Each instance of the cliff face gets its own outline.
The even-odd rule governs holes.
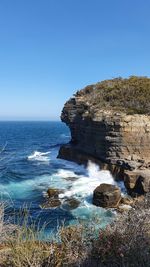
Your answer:
[[[81,162],[87,158],[87,160],[91,157],[97,160],[99,160],[108,164],[116,165],[128,170],[148,168],[150,164],[150,114],[128,114],[125,108],[119,108],[112,106],[112,107],[109,100],[107,105],[101,104],[100,100],[96,100],[97,93],[95,94],[94,86],[90,87],[87,87],[83,90],[79,92],[65,104],[62,112],[61,119],[69,126],[71,133],[71,140],[70,144],[63,146],[60,150],[59,156],[67,159],[80,161]],[[150,94],[150,87],[149,89],[149,96]]]
[[[92,118],[90,112],[90,104],[84,102],[84,97],[74,97],[66,103],[62,112],[62,121],[66,123],[69,127],[71,132],[72,140],[71,138],[72,147],[88,154],[101,160],[105,162],[109,162],[114,164],[118,163],[119,164],[130,163],[131,166],[136,162],[137,166],[143,163],[148,164],[150,161],[150,116],[142,115],[128,115],[121,113],[116,112],[109,110],[99,110],[94,114]]]

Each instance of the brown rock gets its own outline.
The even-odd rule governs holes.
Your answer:
[[[92,103],[93,97],[93,90],[88,94],[84,93],[84,89],[81,94],[77,94],[66,103],[63,109],[61,117],[62,121],[66,123],[69,127],[71,131],[71,135],[72,139],[71,142],[79,151],[90,155],[106,162],[113,162],[117,164],[118,159],[124,167],[129,164],[134,169],[137,165],[140,166],[141,165],[140,161],[150,162],[150,115],[146,115],[138,114],[128,115],[124,112],[117,112],[112,108],[107,109],[102,107],[100,102],[98,108]],[[60,153],[60,157],[63,157],[62,150]],[[63,156],[67,158],[67,154]]]
[[[130,194],[140,194],[138,195],[144,194],[150,191],[150,170],[148,169],[144,169],[146,170],[141,170],[131,171],[126,171],[124,174],[124,182],[127,189]]]
[[[62,193],[62,190],[57,189],[53,188],[49,188],[47,191],[48,197],[50,198],[54,197],[52,198],[58,198],[59,194]]]
[[[134,199],[130,197],[126,196],[124,197],[122,197],[120,203],[124,205],[130,205],[134,204]]]
[[[45,202],[40,205],[41,208],[46,209],[58,207],[61,205],[61,202],[59,198],[59,194],[63,192],[63,190],[53,188],[49,188],[47,191],[48,198],[47,196]]]
[[[94,191],[93,198],[93,203],[94,205],[106,208],[112,208],[117,206],[121,199],[121,192],[119,188],[115,185],[105,184],[101,184],[101,185],[97,187]]]
[[[139,81],[141,81],[141,91],[145,92],[145,82],[150,82],[150,79],[143,80],[143,78],[138,77],[134,77],[134,79],[116,79],[102,82],[86,87],[82,90],[78,91],[64,106],[61,116],[62,121],[66,123],[69,127],[71,132],[71,142],[60,147],[59,157],[69,160],[76,161],[80,163],[85,163],[89,160],[102,162],[111,165],[110,169],[114,177],[123,178],[123,171],[126,170],[134,171],[145,166],[150,169],[150,123],[149,101],[146,101],[150,94],[145,95],[145,102],[147,109],[143,112],[143,104],[141,105],[142,109],[139,109],[139,99],[144,100],[139,98],[140,94],[132,94],[133,99],[130,104],[131,106],[127,108],[130,101],[131,100],[127,97],[125,106],[121,103],[118,107],[118,101],[123,101],[127,95],[126,92],[131,84],[132,91],[136,92]],[[150,191],[149,183],[149,179],[145,173],[141,175],[133,173],[125,177],[125,184],[129,193],[144,193]],[[116,90],[121,94],[123,93],[122,98],[118,97],[119,95]],[[128,83],[128,88],[126,88],[126,83]],[[108,166],[102,166],[108,169]]]

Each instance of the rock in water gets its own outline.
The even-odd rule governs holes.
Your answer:
[[[54,199],[56,198],[52,199],[49,199],[40,205],[41,208],[43,209],[47,209],[59,207],[61,205],[61,201],[58,199]]]
[[[49,188],[47,191],[48,197],[51,198],[58,198],[59,194],[63,192],[62,190],[57,189],[53,188]]]
[[[99,186],[94,190],[93,199],[93,204],[100,207],[108,208],[112,208],[117,207],[117,206],[121,199],[121,193],[120,189],[116,185],[106,184],[104,183]]]
[[[79,204],[80,206],[80,201],[74,198],[69,198],[71,199],[66,199],[63,206],[64,209],[71,210],[78,208]]]

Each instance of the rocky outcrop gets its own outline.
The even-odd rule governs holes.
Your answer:
[[[66,122],[70,129],[72,138],[71,141],[71,145],[73,149],[83,152],[101,160],[107,162],[114,164],[122,165],[126,168],[133,169],[149,162],[150,162],[150,116],[142,115],[128,115],[111,111],[99,110],[94,116],[92,120],[89,112],[89,118],[87,115],[86,108],[84,111],[84,105],[80,98],[75,98],[67,102],[63,110],[62,115],[62,121]],[[68,151],[70,148],[68,146]]]
[[[144,170],[135,170],[131,172],[132,171],[125,171],[124,176],[124,182],[127,189],[129,193],[130,194],[134,195],[134,193],[143,194],[150,192],[150,170],[148,169]]]
[[[48,188],[46,197],[45,201],[39,206],[43,209],[47,209],[59,207],[61,204],[61,202],[59,198],[59,194],[63,193],[63,190],[52,188]]]
[[[48,197],[51,198],[58,198],[59,197],[59,193],[60,195],[63,191],[59,189],[52,188],[48,188],[47,193]]]
[[[107,208],[112,208],[117,207],[121,199],[121,192],[119,188],[117,186],[109,184],[101,184],[101,185],[97,187],[94,191],[93,198],[93,204],[100,207]]]
[[[87,87],[83,90],[77,92],[75,96],[68,101],[65,105],[62,112],[61,119],[69,126],[71,133],[71,141],[69,144],[62,146],[59,153],[59,157],[69,160],[74,160],[80,163],[86,162],[89,158],[94,161],[100,162],[101,165],[107,164],[109,169],[115,169],[115,172],[124,178],[124,170],[128,170],[130,171],[149,168],[150,164],[150,117],[149,113],[142,114],[141,107],[143,102],[144,112],[147,112],[149,105],[145,99],[150,97],[150,82],[148,78],[144,82],[144,89],[141,85],[143,81],[139,78],[131,78],[128,85],[126,80],[120,80],[116,82],[109,81],[105,84],[101,83]],[[144,192],[147,191],[147,178],[143,178],[144,184]],[[140,90],[136,87],[139,83],[144,93],[140,95]],[[127,106],[129,101],[130,106],[126,109],[121,106],[125,103]],[[124,182],[130,190],[130,187],[126,177],[126,182]],[[122,100],[118,102],[114,102],[114,99],[118,99],[121,98]],[[134,106],[134,110],[129,114],[132,106]],[[126,94],[126,90],[130,92],[131,96]],[[147,88],[145,82],[148,80],[148,86]],[[120,108],[118,108],[116,103],[120,104]],[[117,166],[116,169],[109,166]],[[136,110],[136,106],[141,108]],[[119,87],[113,87],[114,85]],[[119,86],[123,86],[120,89]]]

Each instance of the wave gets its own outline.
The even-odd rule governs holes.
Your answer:
[[[41,161],[49,161],[50,159],[48,155],[52,152],[48,151],[50,152],[44,152],[34,151],[31,155],[27,157],[28,160]]]
[[[72,187],[63,194],[60,194],[59,198],[66,198],[75,196],[79,198],[85,198],[90,199],[93,193],[94,189],[98,186],[103,183],[111,184],[115,184],[115,182],[112,176],[109,171],[104,170],[100,170],[98,165],[89,161],[88,166],[86,171],[87,173],[87,175],[77,175],[73,172],[70,171],[60,170],[58,174],[61,175],[62,178],[77,177],[78,179],[72,182],[71,186]]]

